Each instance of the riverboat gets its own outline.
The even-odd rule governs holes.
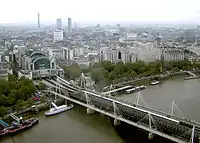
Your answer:
[[[157,85],[161,83],[160,81],[154,81],[149,84],[151,85]]]
[[[45,112],[46,117],[47,116],[50,116],[64,112],[73,108],[75,106],[73,104],[69,105],[64,105],[58,106],[54,103],[52,102],[53,107],[52,108],[51,107],[49,111]]]

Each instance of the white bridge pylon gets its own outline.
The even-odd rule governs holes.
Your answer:
[[[87,80],[85,75],[84,74],[83,72],[80,77],[80,84],[82,88],[85,88],[86,86],[86,81],[87,83],[86,79]]]
[[[135,101],[136,105],[139,105],[149,107],[149,106],[143,97],[140,91],[139,91],[135,97]]]
[[[179,109],[174,100],[173,100],[168,113],[172,116],[174,115],[174,116],[178,115],[176,116],[181,116],[182,118],[186,118],[185,117],[182,111]],[[179,112],[176,112],[177,111]]]

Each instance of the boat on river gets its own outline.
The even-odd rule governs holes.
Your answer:
[[[1,138],[7,135],[8,131],[7,132],[6,128],[2,129],[0,131],[0,138]]]
[[[136,92],[138,92],[147,88],[147,86],[143,85],[139,86],[137,86],[133,88],[126,90],[126,92],[124,93],[128,94]]]
[[[23,121],[20,122],[22,123],[14,122],[13,122],[11,126],[5,129],[6,131],[7,129],[7,134],[10,135],[14,135],[25,130],[30,128],[39,122],[39,119],[37,118],[30,118],[30,119]]]
[[[151,85],[157,85],[161,83],[160,81],[154,81],[149,84]]]
[[[52,109],[51,107],[49,111],[45,112],[46,117],[47,116],[50,116],[64,112],[73,108],[75,106],[73,104],[69,105],[65,105],[57,106],[54,102],[50,103],[53,105]]]
[[[1,126],[2,125],[3,126],[5,127],[4,128],[0,130],[0,137],[4,137],[8,135],[14,135],[19,133],[27,129],[31,128],[31,127],[39,122],[39,119],[37,118],[31,118],[27,120],[24,120],[23,122],[22,118],[19,118],[14,115],[11,115],[11,117],[15,117],[16,121],[12,122],[12,124],[8,126],[5,126],[3,125],[7,125],[6,124],[8,125],[7,123],[1,120]],[[4,124],[2,124],[2,123],[6,123]]]

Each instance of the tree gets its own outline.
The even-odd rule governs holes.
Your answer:
[[[7,103],[7,97],[5,95],[1,94],[0,97],[0,106],[5,106]]]
[[[40,97],[40,101],[43,102],[45,102],[45,98],[46,99],[44,95]]]
[[[8,77],[8,81],[11,81],[16,82],[17,80],[17,76],[13,75],[9,75]]]
[[[4,117],[4,116],[7,112],[7,108],[6,108],[2,106],[0,108],[0,117]]]
[[[41,82],[39,82],[38,87],[39,90],[45,90],[45,85]]]
[[[17,110],[21,110],[26,104],[27,103],[23,100],[18,100],[15,106]]]
[[[109,73],[109,80],[111,80],[111,81],[115,79],[116,77],[116,73],[113,71]]]
[[[96,82],[100,82],[101,79],[102,81],[105,76],[105,70],[102,68],[94,68],[93,70],[92,68],[91,75],[92,79]]]
[[[131,70],[128,72],[130,78],[133,78],[137,76],[137,73],[135,71]]]
[[[114,71],[117,77],[120,77],[123,73],[124,75],[124,66],[123,62],[119,62],[115,65],[114,70]]]
[[[179,68],[177,67],[172,67],[172,71],[175,72],[179,71]]]
[[[103,63],[102,61],[100,66],[102,67],[109,72],[111,72],[115,66],[114,64],[108,61],[104,61]]]
[[[68,67],[66,67],[64,68],[65,74],[65,76],[70,79],[74,79],[78,77],[80,77],[81,73],[81,69],[79,68],[78,64],[74,64]]]

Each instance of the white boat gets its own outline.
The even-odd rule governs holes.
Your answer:
[[[73,104],[69,105],[64,105],[58,106],[54,103],[52,102],[53,107],[49,109],[51,110],[48,111],[44,113],[46,114],[44,115],[49,116],[61,113],[68,110],[72,109],[74,106]]]
[[[150,83],[152,85],[156,85],[162,83],[159,81],[155,81]]]

